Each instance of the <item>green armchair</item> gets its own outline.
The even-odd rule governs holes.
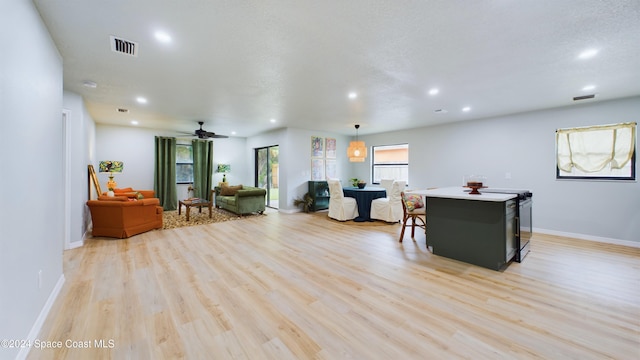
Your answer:
[[[265,210],[266,196],[266,190],[261,188],[240,185],[236,186],[224,186],[216,186],[211,192],[211,198],[215,200],[215,205],[217,208],[221,208],[242,216],[243,214],[256,213],[262,214]]]

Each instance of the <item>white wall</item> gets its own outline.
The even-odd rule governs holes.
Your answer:
[[[0,199],[1,207],[0,224],[0,339],[26,339],[33,336],[64,280],[62,273],[62,256],[64,236],[64,184],[61,166],[63,162],[62,103],[63,95],[62,60],[39,15],[31,1],[17,0],[3,0],[0,4],[0,43],[4,44],[0,56],[0,131],[2,138],[0,145]],[[15,358],[20,349],[0,347],[0,359]],[[39,272],[41,272],[41,286],[39,286]]]
[[[97,171],[99,162],[105,160],[118,160],[124,162],[123,173],[113,175],[119,187],[131,187],[135,189],[141,189],[154,190],[154,158],[155,136],[175,136],[175,133],[139,127],[126,127],[96,124],[96,154],[93,164]],[[251,178],[246,175],[246,138],[231,137],[227,139],[213,139],[214,147],[214,168],[219,163],[226,163],[231,164],[231,173],[227,175],[227,181],[233,183],[241,183]],[[106,183],[108,179],[108,175],[104,173],[96,173],[103,191],[106,191]],[[186,198],[188,185],[178,185],[178,199]],[[221,181],[222,175],[214,173],[214,184]]]
[[[84,104],[82,97],[74,93],[68,91],[64,91],[63,96],[63,103],[64,109],[68,111],[69,141],[69,148],[71,155],[70,163],[71,165],[71,190],[69,195],[71,207],[70,226],[70,244],[66,248],[72,248],[82,245],[83,240],[91,222],[89,208],[85,205],[88,198],[89,189],[88,172],[87,165],[92,163],[92,156],[95,156],[95,124],[88,112]]]
[[[637,121],[640,110],[640,97],[578,105],[469,122],[460,122],[411,130],[361,136],[368,146],[409,142],[410,154],[409,184],[411,188],[461,186],[463,175],[480,174],[487,176],[487,186],[531,189],[534,195],[533,228],[553,233],[573,235],[600,240],[618,240],[640,242],[640,182],[626,182],[563,180],[555,180],[555,129],[560,128]],[[357,176],[369,179],[370,166],[368,162],[354,166]],[[511,179],[505,179],[506,172],[511,174]]]
[[[336,138],[337,164],[337,176],[343,180],[350,177],[350,166],[348,160],[344,155],[348,146],[348,137],[327,131],[324,132],[293,128],[287,128],[273,131],[249,138],[247,142],[249,171],[253,177],[254,149],[274,145],[279,145],[279,209],[284,212],[293,212],[301,210],[293,205],[293,199],[302,197],[308,190],[308,182],[311,178],[311,136]]]

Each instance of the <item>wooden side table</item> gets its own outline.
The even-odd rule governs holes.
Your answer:
[[[212,202],[204,199],[188,199],[179,201],[178,215],[181,215],[181,209],[184,205],[186,209],[186,220],[189,221],[190,217],[190,207],[198,207],[200,214],[202,211],[202,207],[208,207],[209,213],[209,218],[212,218]]]

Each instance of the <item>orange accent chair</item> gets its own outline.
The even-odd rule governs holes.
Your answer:
[[[148,231],[155,229],[161,229],[163,226],[163,209],[160,205],[159,199],[154,197],[153,191],[145,191],[146,194],[152,197],[139,199],[134,197],[120,196],[109,197],[107,196],[101,196],[96,200],[90,200],[86,203],[90,210],[93,224],[92,235],[97,236],[120,238],[127,238]]]

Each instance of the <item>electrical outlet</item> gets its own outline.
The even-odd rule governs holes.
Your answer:
[[[42,287],[42,270],[39,270],[38,275],[38,288],[41,289]]]

